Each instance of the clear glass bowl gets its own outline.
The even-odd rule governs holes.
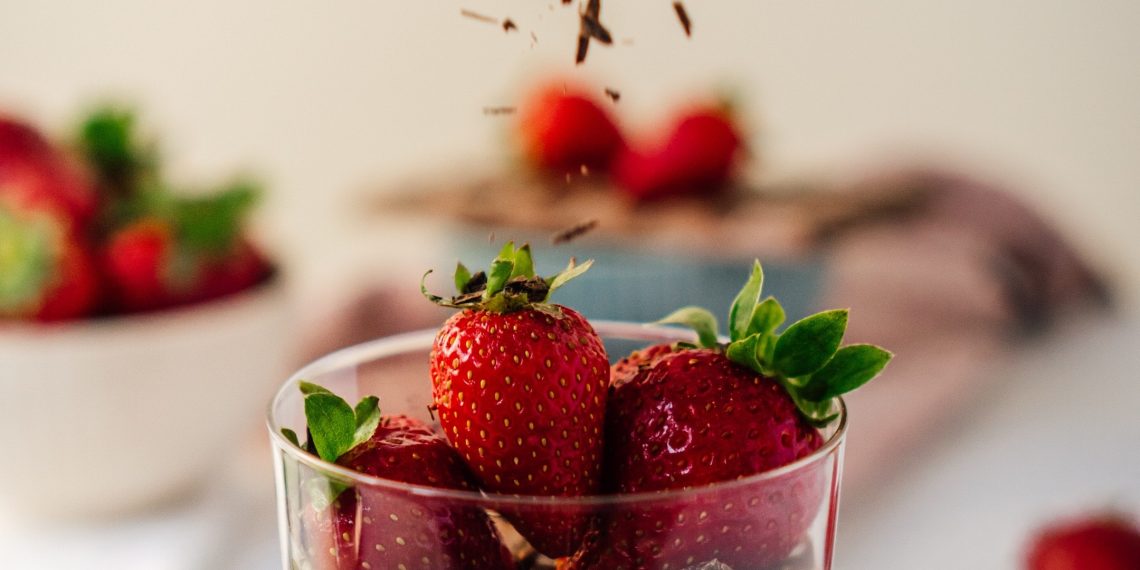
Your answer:
[[[471,536],[459,537],[450,521],[458,517],[490,517],[514,560],[510,568],[554,568],[557,563],[534,551],[499,513],[513,520],[548,520],[586,516],[596,530],[590,538],[622,546],[608,549],[606,561],[587,566],[600,569],[705,570],[827,570],[831,567],[846,421],[843,403],[837,403],[840,418],[822,432],[826,442],[816,453],[776,470],[712,486],[656,493],[569,498],[501,495],[430,488],[364,475],[324,461],[295,446],[280,434],[283,427],[304,435],[303,399],[297,385],[301,379],[323,385],[353,403],[364,395],[378,395],[383,414],[405,414],[430,422],[431,385],[428,374],[428,355],[435,331],[420,331],[380,339],[332,353],[302,368],[283,385],[270,405],[268,424],[274,451],[283,568],[323,570],[366,569],[492,569],[506,566],[487,562],[472,545]],[[597,320],[593,323],[612,357],[649,344],[693,339],[685,330]],[[337,492],[341,524],[333,523],[329,504],[330,491]]]

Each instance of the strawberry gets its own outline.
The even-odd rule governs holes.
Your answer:
[[[11,208],[23,211],[49,212],[71,231],[82,230],[93,220],[98,203],[96,189],[84,170],[71,158],[51,146],[43,136],[27,124],[0,115],[0,199]]]
[[[546,279],[535,276],[529,246],[517,248],[508,242],[487,272],[472,276],[461,263],[456,270],[456,286],[461,295],[447,300],[424,292],[436,304],[462,309],[445,323],[435,338],[430,357],[433,398],[445,434],[473,470],[482,488],[496,493],[574,497],[594,494],[599,491],[604,417],[609,365],[602,342],[585,318],[571,309],[548,303],[549,294],[589,268],[589,262],[579,266],[572,261],[564,272]],[[521,515],[506,510],[504,514],[538,551],[552,557],[569,555],[576,549],[587,523],[586,513],[553,513],[549,516]]]
[[[488,515],[477,507],[459,504],[451,499],[419,497],[388,488],[362,486],[346,489],[340,484],[317,477],[309,481],[310,498],[303,517],[311,561],[318,569],[357,569],[420,568],[505,570],[512,567],[511,559]],[[473,479],[455,450],[426,424],[404,415],[380,416],[376,397],[365,397],[353,410],[344,400],[319,386],[302,382],[309,435],[307,448],[322,458],[364,474],[410,484],[466,491],[476,490]],[[296,442],[296,434],[285,434]]]
[[[614,167],[615,179],[619,187],[635,200],[649,200],[676,195],[713,193],[725,187],[733,175],[740,154],[742,139],[730,115],[721,109],[706,108],[693,111],[681,117],[659,147],[645,150],[627,149],[620,153]]]
[[[149,205],[147,213],[113,232],[103,249],[101,259],[116,308],[130,312],[149,311],[210,300],[252,287],[268,276],[270,268],[263,258],[240,234],[243,220],[253,199],[254,189],[239,184],[212,197],[189,200],[167,197],[156,205]]]
[[[1063,522],[1044,529],[1034,540],[1027,557],[1025,568],[1029,570],[1140,570],[1140,531],[1134,523],[1115,516],[1100,516],[1086,519]]]
[[[547,85],[530,97],[520,110],[519,130],[524,152],[529,160],[537,166],[558,173],[579,171],[583,167],[595,170],[605,170],[624,144],[622,135],[613,119],[594,98],[587,96],[584,91],[559,85]]]
[[[34,319],[41,321],[57,321],[79,318],[92,314],[99,300],[99,281],[89,252],[60,218],[48,212],[15,210],[0,199],[0,318]]]
[[[825,443],[816,425],[834,420],[832,399],[865,383],[879,373],[890,359],[890,353],[870,345],[839,346],[846,326],[847,311],[827,311],[796,322],[779,335],[774,332],[785,316],[776,299],[759,300],[763,274],[757,262],[750,279],[738,296],[731,311],[731,343],[719,344],[715,316],[703,309],[688,307],[665,318],[663,322],[688,324],[697,330],[701,346],[654,347],[633,356],[636,368],[623,361],[616,365],[607,411],[605,469],[607,493],[642,493],[697,488],[768,472],[809,456]],[[763,568],[788,558],[816,517],[826,489],[827,470],[819,463],[766,480],[704,491],[689,498],[618,507],[604,521],[568,565],[573,568],[682,568],[715,560],[734,568]]]

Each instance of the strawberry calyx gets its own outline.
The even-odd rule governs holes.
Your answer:
[[[307,425],[307,442],[301,446],[296,433],[287,429],[282,430],[283,435],[293,443],[326,461],[335,462],[348,451],[370,439],[380,425],[381,417],[377,396],[368,396],[361,399],[355,407],[351,407],[344,399],[319,385],[301,380],[298,387],[304,396],[304,406]]]
[[[33,215],[27,218],[20,218],[0,204],[0,315],[22,314],[36,309],[55,275],[59,231],[50,217]]]
[[[506,313],[529,308],[561,318],[560,308],[547,302],[554,291],[587,271],[594,261],[589,260],[579,265],[573,257],[564,270],[549,277],[542,277],[535,274],[533,258],[529,244],[516,247],[513,242],[507,242],[493,261],[489,270],[472,273],[461,262],[457,264],[454,279],[457,295],[447,298],[431,294],[426,287],[426,279],[433,271],[427,271],[421,280],[421,292],[430,301],[438,305],[451,308],[484,310],[497,313]]]
[[[729,360],[779,382],[787,391],[802,414],[816,426],[825,425],[838,418],[833,399],[860,387],[879,375],[893,356],[889,351],[871,344],[855,344],[841,346],[848,319],[848,309],[828,310],[803,318],[777,334],[776,330],[786,319],[785,311],[775,297],[760,298],[764,276],[760,261],[755,261],[750,277],[733,302],[729,316],[729,343],[720,343],[716,317],[709,311],[699,307],[684,307],[657,322],[663,324],[683,324],[695,330],[700,347],[721,350]]]

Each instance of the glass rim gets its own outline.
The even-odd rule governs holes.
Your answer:
[[[845,440],[847,429],[847,408],[842,398],[835,398],[838,416],[835,431],[815,452],[780,467],[740,478],[697,487],[623,494],[603,494],[578,496],[518,495],[459,490],[407,483],[361,473],[322,459],[295,445],[282,434],[275,412],[281,402],[295,392],[297,384],[303,378],[363,363],[376,358],[401,354],[428,346],[437,334],[438,329],[423,329],[378,338],[337,350],[314,360],[303,366],[290,376],[277,391],[268,406],[266,424],[274,447],[307,466],[365,486],[383,488],[419,497],[501,505],[552,506],[594,506],[661,501],[747,487],[791,474],[823,460],[834,452]],[[695,341],[695,332],[677,328],[609,320],[590,320],[591,324],[600,336],[636,340]]]

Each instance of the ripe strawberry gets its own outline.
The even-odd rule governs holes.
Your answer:
[[[455,277],[460,296],[448,300],[428,295],[437,304],[463,309],[446,322],[434,340],[429,363],[434,400],[445,435],[458,450],[486,490],[517,495],[584,496],[599,491],[608,362],[602,342],[588,322],[574,310],[546,302],[551,292],[585,271],[591,264],[575,265],[573,261],[564,272],[546,279],[534,275],[529,245],[518,249],[508,242],[488,272],[471,276],[461,264]],[[587,521],[585,513],[526,517],[506,510],[505,514],[538,551],[552,557],[569,555],[577,548]]]
[[[725,111],[717,109],[699,109],[681,117],[660,147],[646,150],[627,149],[618,156],[614,169],[616,182],[627,194],[637,200],[650,200],[675,195],[712,193],[720,190],[731,180],[740,154],[742,139],[730,116]]]
[[[605,170],[624,144],[623,137],[611,116],[596,101],[577,89],[569,89],[562,85],[551,85],[538,90],[520,109],[520,132],[524,153],[537,166],[557,173],[576,172],[583,166],[596,170]]]
[[[240,186],[209,198],[192,200],[173,200],[116,230],[109,238],[102,252],[102,262],[116,308],[131,312],[148,311],[210,300],[252,287],[269,275],[270,268],[263,258],[240,234],[244,217],[252,198],[252,189]]]
[[[43,136],[27,124],[0,116],[0,197],[9,207],[22,211],[49,212],[60,219],[69,231],[77,231],[86,227],[94,217],[98,200],[94,185],[81,167],[69,157],[51,146]]]
[[[1026,560],[1026,570],[1140,570],[1140,530],[1132,522],[1110,516],[1065,522],[1044,529],[1034,541]]]
[[[514,566],[488,515],[476,506],[458,504],[450,499],[419,497],[388,488],[362,486],[346,489],[331,481],[311,479],[310,490],[320,489],[316,483],[327,483],[329,493],[337,496],[326,506],[320,492],[310,498],[304,514],[310,561],[319,569],[357,569],[420,568],[505,570]],[[469,491],[477,487],[456,451],[427,425],[408,416],[380,416],[375,397],[364,398],[354,411],[344,400],[318,386],[302,382],[309,433],[309,449],[325,459],[364,474],[410,484]]]
[[[99,299],[99,281],[88,251],[60,218],[47,212],[13,210],[0,198],[0,318],[34,319],[41,321],[58,321],[84,317],[94,311]]]
[[[880,372],[891,356],[884,350],[868,345],[839,346],[846,326],[846,311],[829,311],[800,320],[778,336],[774,331],[784,320],[783,309],[772,297],[760,302],[762,271],[757,262],[750,279],[736,299],[731,312],[731,343],[719,345],[715,316],[700,308],[684,308],[662,321],[688,324],[698,331],[702,348],[652,348],[634,357],[644,364],[635,370],[626,363],[618,363],[607,410],[605,479],[608,493],[639,493],[696,488],[767,472],[809,456],[824,444],[822,436],[813,424],[832,420],[832,398],[865,383]],[[795,549],[816,516],[826,489],[827,464],[819,462],[772,479],[705,491],[690,498],[616,507],[569,564],[574,568],[682,568],[715,560],[734,568],[761,568],[784,560]]]

